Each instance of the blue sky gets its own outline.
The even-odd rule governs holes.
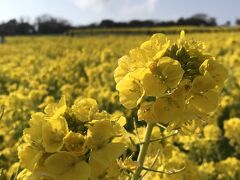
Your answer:
[[[0,0],[0,22],[15,18],[19,19],[21,17],[28,19],[33,22],[37,16],[44,14],[50,14],[54,16],[66,18],[75,25],[88,24],[94,22],[98,22],[104,19],[112,19],[116,21],[125,21],[135,19],[171,20],[175,20],[181,17],[188,17],[197,13],[206,13],[210,16],[216,17],[220,24],[224,23],[228,20],[234,22],[236,18],[240,18],[240,0]]]

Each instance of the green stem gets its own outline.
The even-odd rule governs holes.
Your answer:
[[[154,128],[154,124],[150,123],[148,123],[147,126],[145,135],[144,140],[144,142],[141,147],[140,145],[140,150],[137,161],[139,162],[139,166],[136,170],[133,176],[133,180],[138,180],[140,178],[141,172],[143,169],[144,160],[146,156],[147,152],[151,137],[153,126]]]
[[[173,133],[168,135],[161,138],[150,140],[150,143],[160,141],[160,142],[173,136],[178,134],[178,131],[176,131]],[[145,142],[141,143],[144,144],[144,143]]]

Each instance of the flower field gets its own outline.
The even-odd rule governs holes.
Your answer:
[[[182,32],[176,35],[156,34],[152,36],[146,35],[122,35],[60,36],[25,36],[7,37],[6,42],[0,45],[0,180],[16,179],[23,180],[45,179],[50,180],[95,180],[100,179],[113,180],[117,179],[192,180],[240,180],[240,32],[186,33]]]

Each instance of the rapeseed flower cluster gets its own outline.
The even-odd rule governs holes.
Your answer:
[[[205,45],[201,42],[186,39],[184,32],[182,30],[180,37],[176,43],[171,43],[165,35],[161,34],[155,34],[147,41],[141,44],[140,47],[130,50],[129,54],[119,59],[118,66],[115,71],[114,77],[117,84],[116,88],[119,92],[120,100],[124,107],[131,109],[139,107],[138,114],[138,118],[147,122],[154,123],[160,123],[172,127],[179,128],[193,120],[197,120],[196,124],[200,124],[201,120],[205,120],[207,116],[217,108],[220,94],[227,76],[227,70],[212,56],[205,52]]]

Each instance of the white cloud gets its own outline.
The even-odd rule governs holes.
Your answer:
[[[72,0],[78,7],[82,9],[97,8],[102,8],[111,0]]]
[[[153,15],[156,9],[156,6],[159,0],[71,0],[77,7],[86,12],[89,12],[89,16],[96,17],[97,15],[97,19],[106,18],[108,18],[119,21],[123,20],[140,19],[149,19],[153,18]]]
[[[157,2],[157,0],[148,0],[146,1],[148,10],[151,12],[155,10]]]
[[[133,18],[140,19],[145,19],[152,18],[152,16],[155,11],[156,6],[157,4],[157,0],[145,0],[140,3],[133,4],[129,6],[127,6],[121,7],[120,11],[118,13],[119,18],[124,19],[135,19]]]

